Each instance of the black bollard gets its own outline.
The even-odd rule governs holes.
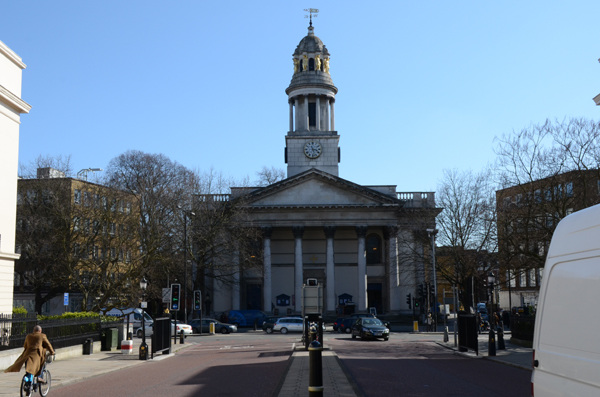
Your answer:
[[[493,329],[490,329],[489,333],[488,352],[488,356],[496,356],[496,348],[495,333]]]
[[[148,345],[144,342],[143,341],[139,348],[139,359],[142,360],[148,360]]]
[[[322,345],[316,340],[309,344],[310,345],[308,349],[309,351],[309,396],[323,396],[323,392],[324,388],[323,386],[322,365]]]
[[[180,344],[184,344],[184,331],[183,328],[180,332]]]
[[[499,327],[498,330],[498,350],[504,350],[506,349],[503,335],[503,331],[502,327]]]

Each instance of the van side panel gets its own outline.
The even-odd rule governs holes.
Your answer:
[[[600,396],[600,313],[598,309],[600,305],[600,204],[569,216],[560,222],[555,232],[549,249],[540,290],[533,345],[538,366],[533,370],[532,379],[535,396]]]

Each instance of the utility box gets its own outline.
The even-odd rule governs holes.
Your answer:
[[[101,343],[102,343],[101,347],[103,351],[111,351],[118,348],[118,339],[119,341],[118,332],[118,328],[109,328],[104,330],[103,329],[103,333]]]
[[[303,315],[312,314],[323,314],[323,291],[322,286],[317,284],[316,279],[308,279],[311,285],[307,284],[303,284],[302,297],[302,311]]]

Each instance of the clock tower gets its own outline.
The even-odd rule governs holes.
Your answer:
[[[339,136],[335,130],[334,115],[334,106],[337,90],[332,81],[329,68],[330,54],[321,40],[315,35],[311,20],[308,30],[308,35],[301,40],[293,54],[294,73],[290,84],[286,90],[289,104],[289,130],[286,137],[285,160],[287,164],[287,177],[293,176],[312,168],[316,168],[338,177],[338,166],[340,159]]]

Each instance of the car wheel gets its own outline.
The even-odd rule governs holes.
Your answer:
[[[353,332],[352,335],[352,339],[356,339],[356,336]]]
[[[137,331],[137,337],[141,338],[143,335],[142,331],[143,330],[139,329]]]
[[[287,334],[288,332],[287,328],[281,328],[281,331],[279,331],[283,334]]]
[[[384,337],[383,339],[384,341],[388,341],[388,337]]]
[[[273,331],[272,327],[267,327],[265,330],[267,334],[271,334]]]
[[[227,328],[223,327],[222,327],[220,331],[222,333],[220,334],[225,334],[229,333]]]
[[[352,330],[350,328],[346,328],[345,331],[347,333],[351,333]]]

